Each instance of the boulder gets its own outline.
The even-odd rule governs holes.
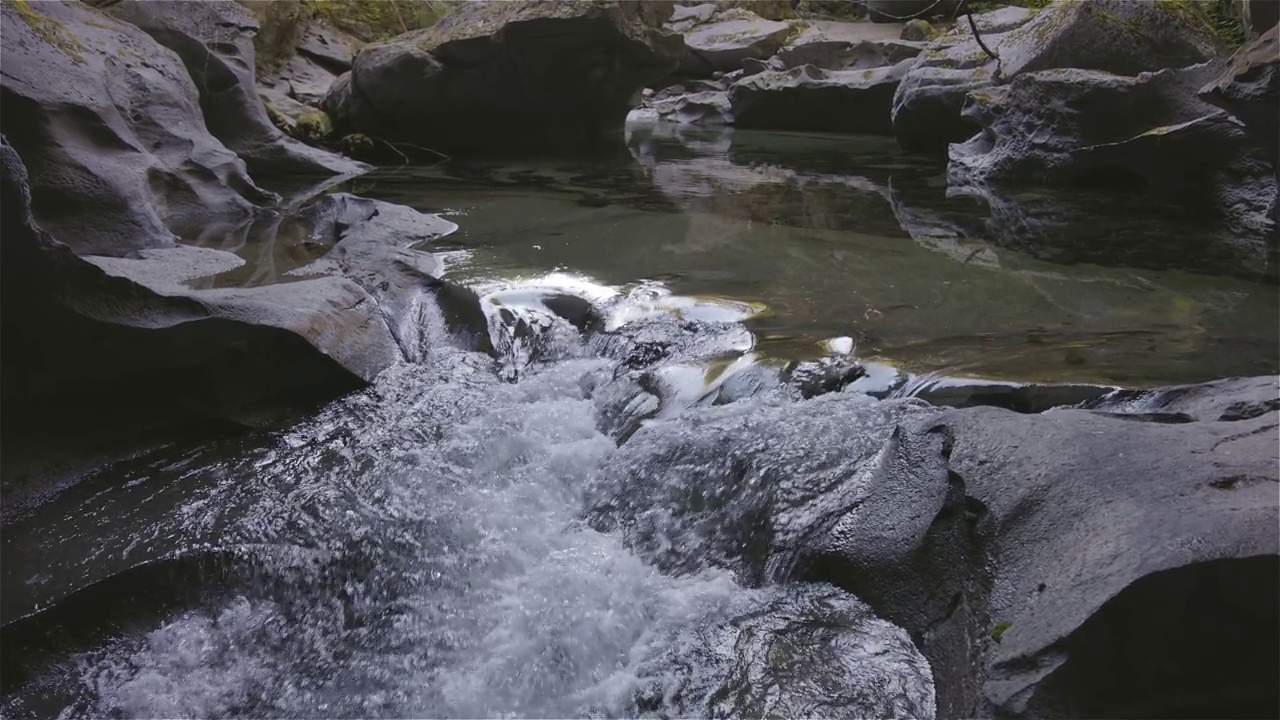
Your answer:
[[[767,59],[783,47],[792,31],[790,23],[764,19],[748,11],[740,9],[722,9],[713,6],[713,12],[706,12],[693,16],[695,21],[673,22],[667,26],[683,33],[688,55],[679,68],[681,75],[706,77],[715,72],[727,72],[738,69],[746,59]],[[688,9],[694,12],[699,11],[697,7]],[[673,21],[683,16],[673,16]]]
[[[728,94],[737,127],[875,134],[892,134],[890,115],[893,98],[899,82],[913,61],[905,60],[896,65],[862,70],[823,70],[807,65],[789,70],[761,72],[735,83]]]
[[[1254,141],[1266,151],[1273,165],[1280,167],[1280,114],[1276,110],[1280,103],[1280,25],[1275,25],[1263,35],[1240,48],[1233,56],[1230,65],[1221,76],[1208,84],[1201,90],[1201,98],[1225,109],[1241,119]]]
[[[78,2],[3,3],[3,73],[0,77],[4,134],[26,164],[36,221],[77,252],[121,256],[142,248],[171,246],[174,238],[166,223],[192,221],[215,215],[247,217],[256,205],[270,204],[276,199],[252,183],[241,160],[207,131],[196,89],[178,57],[141,31]]]
[[[1253,242],[1264,257],[1273,223],[1277,189],[1274,167],[1251,143],[1239,122],[1195,97],[1196,90],[1218,72],[1214,64],[1208,63],[1184,69],[1124,76],[1098,71],[1065,69],[1019,74],[1007,85],[972,91],[963,113],[983,129],[971,141],[951,146],[948,179],[951,186],[1014,183],[1081,185],[1100,184],[1130,192],[1149,192],[1218,214],[1230,226],[1239,243]]]
[[[259,24],[246,9],[232,0],[214,0],[194,4],[177,0],[124,0],[107,8],[113,16],[137,26],[178,55],[200,91],[200,104],[210,131],[244,159],[255,174],[353,174],[366,171],[369,167],[338,155],[305,145],[289,138],[272,123],[259,95],[254,75],[255,55],[253,40]]]
[[[951,410],[848,394],[827,395],[798,404],[761,402],[686,412],[681,423],[650,422],[631,437],[588,489],[589,519],[600,528],[615,529],[643,556],[669,572],[694,573],[708,566],[728,567],[749,584],[803,580],[835,583],[869,604],[876,614],[907,630],[934,670],[939,717],[1273,716],[1280,709],[1274,677],[1280,668],[1273,641],[1280,629],[1280,501],[1276,489],[1278,411],[1274,406],[1276,376],[1179,391],[1197,407],[1182,420],[1070,408],[1025,415],[989,406]],[[1247,412],[1217,412],[1235,405]]]
[[[935,718],[935,702],[929,665],[902,630],[876,618],[865,604],[831,585],[805,584],[791,587],[781,586],[747,591],[734,600],[729,619],[694,623],[697,629],[691,636],[671,635],[659,653],[645,654],[631,668],[641,683],[631,714],[659,713],[664,717],[766,717]]]
[[[941,716],[1178,716],[1210,714],[1273,715],[1279,700],[1272,679],[1279,668],[1271,639],[1277,630],[1278,576],[1275,412],[1238,422],[1144,423],[1080,410],[1057,410],[1030,417],[988,407],[948,412],[903,429],[889,449],[898,458],[884,463],[881,482],[840,517],[815,549],[806,576],[838,578],[883,616],[909,629],[935,669]]]
[[[904,77],[895,96],[892,114],[895,134],[903,147],[912,151],[943,152],[950,143],[966,141],[978,128],[960,115],[967,94],[1023,73],[1058,68],[1077,68],[1129,75],[1166,68],[1178,68],[1208,61],[1222,50],[1209,28],[1184,7],[1171,3],[1153,3],[1136,0],[1093,0],[1089,2],[1058,2],[1034,14],[1027,11],[1006,9],[975,17],[984,42],[999,56],[999,62],[991,59],[976,41],[966,21],[932,43]]]
[[[457,4],[436,26],[363,48],[356,57],[348,80],[338,79],[323,103],[343,130],[444,150],[515,149],[559,145],[578,148],[612,138],[621,129],[635,92],[672,71],[683,51],[682,39],[647,23],[654,10],[645,3],[607,2],[603,0],[565,0],[558,2],[478,2]]]

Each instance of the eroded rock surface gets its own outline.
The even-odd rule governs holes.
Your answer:
[[[83,3],[58,1],[33,4],[3,3],[3,73],[0,80],[4,109],[2,125],[6,138],[26,164],[35,218],[40,225],[77,252],[121,256],[140,248],[172,246],[174,238],[166,223],[216,216],[248,216],[255,207],[271,204],[276,198],[253,184],[242,161],[208,131],[201,111],[198,92],[179,58],[136,27],[102,14]]]
[[[255,61],[254,37],[258,30],[258,23],[246,9],[232,0],[216,0],[194,4],[175,0],[123,1],[109,7],[110,14],[135,25],[178,54],[200,93],[200,105],[210,131],[244,159],[255,174],[300,173],[331,175],[359,173],[369,168],[347,158],[302,144],[288,137],[272,123],[258,91],[254,75]],[[319,99],[327,90],[324,74],[313,74],[311,81],[298,80],[312,98]]]

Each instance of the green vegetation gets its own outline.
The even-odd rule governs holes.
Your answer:
[[[303,5],[316,17],[322,18],[334,26],[366,42],[380,41],[411,31],[433,26],[450,7],[450,0],[303,0]]]
[[[83,47],[75,36],[64,27],[62,23],[35,10],[27,0],[5,0],[23,21],[46,42],[56,47],[78,64],[84,64],[85,60],[81,53]]]
[[[996,624],[992,629],[990,633],[991,638],[997,643],[1001,642],[1002,637],[1011,626],[1011,622],[1003,621]]]
[[[318,143],[329,137],[334,131],[333,123],[328,114],[320,110],[313,110],[298,117],[295,129],[296,138],[311,143]]]

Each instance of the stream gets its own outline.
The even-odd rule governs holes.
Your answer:
[[[832,585],[796,581],[794,550],[835,513],[899,422],[931,413],[931,388],[978,386],[1142,387],[1275,372],[1280,340],[1275,262],[1248,263],[1206,247],[1193,220],[1115,192],[1010,196],[1024,222],[1055,241],[1036,245],[1004,231],[983,199],[947,194],[940,167],[897,152],[890,140],[656,127],[632,127],[626,154],[596,158],[472,161],[376,171],[342,189],[443,215],[460,229],[432,245],[447,279],[476,291],[485,320],[484,347],[452,330],[440,306],[423,307],[417,356],[288,430],[158,442],[57,485],[57,492],[6,503],[3,572],[5,618],[31,613],[5,637],[23,648],[24,665],[4,668],[0,716],[9,717],[618,717],[757,716],[932,717],[936,710],[931,668],[906,633]],[[240,253],[247,265],[198,283],[227,286],[289,281],[288,271],[313,261],[305,227],[287,223],[231,240],[211,231],[190,241]],[[717,456],[714,431],[786,426],[763,460]],[[849,440],[840,447],[818,443],[806,428],[817,417],[839,417]],[[671,458],[669,473],[654,477],[642,463],[656,454]],[[716,486],[718,463],[734,464],[735,484]]]

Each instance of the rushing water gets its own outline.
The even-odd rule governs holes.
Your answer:
[[[875,617],[858,599],[825,585],[790,583],[788,560],[818,520],[841,511],[897,422],[933,411],[912,396],[941,376],[1138,385],[1277,371],[1277,293],[1268,268],[1196,246],[1195,228],[1153,209],[1088,201],[1098,214],[1058,228],[1058,246],[1023,250],[984,235],[985,204],[946,196],[937,167],[899,155],[883,142],[772,134],[705,135],[636,129],[627,156],[590,160],[446,165],[376,174],[350,189],[447,215],[462,229],[436,246],[447,276],[478,291],[492,355],[451,337],[437,307],[423,313],[419,356],[288,431],[167,444],[103,465],[52,497],[5,507],[3,567],[5,618],[41,610],[8,631],[2,715],[79,717],[370,716],[402,717],[731,716],[932,716],[935,707],[930,669],[903,631]],[[204,282],[231,286],[281,281],[316,257],[303,227],[277,220],[191,239],[241,252],[247,266]],[[717,433],[743,437],[780,425],[789,432],[731,457],[722,455]],[[1097,251],[1098,235],[1115,237],[1116,252]],[[819,432],[835,418],[841,440]]]

